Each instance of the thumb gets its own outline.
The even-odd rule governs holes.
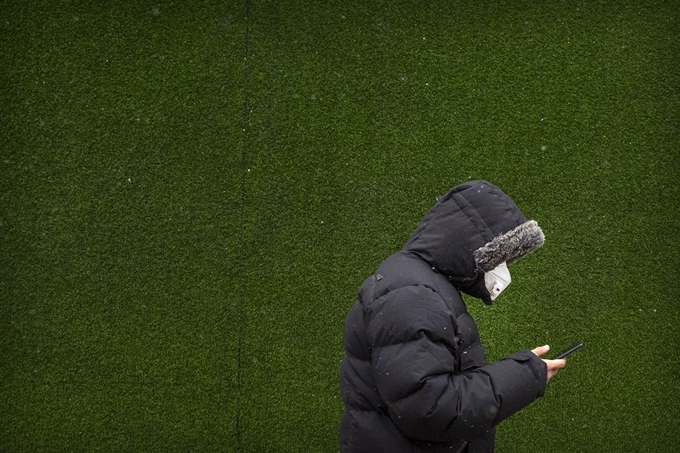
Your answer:
[[[550,346],[548,345],[543,345],[545,346],[540,346],[533,349],[532,350],[531,352],[540,357],[541,356],[548,352],[550,350]]]

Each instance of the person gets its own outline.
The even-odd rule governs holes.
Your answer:
[[[543,245],[545,236],[535,221],[528,221],[513,201],[503,191],[486,181],[473,181],[455,187],[437,200],[400,251],[388,257],[360,287],[357,300],[347,316],[344,331],[344,355],[340,368],[340,389],[345,407],[340,426],[341,453],[493,452],[496,425],[543,395],[549,379],[565,366],[565,360],[546,360],[539,358],[550,349],[546,346],[520,351],[492,364],[487,364],[476,325],[460,295],[460,291],[490,304],[511,281],[507,266]]]

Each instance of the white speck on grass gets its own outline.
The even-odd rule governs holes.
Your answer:
[[[160,14],[160,12],[158,8],[157,7],[153,7],[152,10],[152,14],[155,16],[159,16]]]
[[[542,145],[541,148],[542,151],[546,151],[547,150],[547,146],[546,145]]]

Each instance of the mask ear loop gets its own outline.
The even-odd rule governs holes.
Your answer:
[[[476,267],[474,277],[459,281],[453,282],[449,276],[449,280],[459,292],[463,292],[473,297],[479,298],[487,305],[491,305],[492,301],[491,296],[486,287],[484,279],[485,273]]]
[[[454,281],[453,277],[449,275],[447,279],[455,286],[463,288],[470,288],[474,286],[479,280],[481,278],[485,275],[485,272],[480,269],[477,266],[474,270],[474,276],[466,279]]]

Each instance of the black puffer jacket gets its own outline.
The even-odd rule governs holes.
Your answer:
[[[342,453],[484,452],[494,451],[494,426],[544,394],[546,383],[546,365],[528,349],[487,366],[476,325],[459,294],[458,289],[479,298],[488,298],[483,273],[475,270],[473,251],[527,220],[512,200],[499,189],[485,181],[475,181],[455,187],[432,207],[401,251],[387,258],[360,288],[358,298],[347,318],[344,333],[345,354],[340,369],[340,388],[345,406],[341,426],[340,440]]]

